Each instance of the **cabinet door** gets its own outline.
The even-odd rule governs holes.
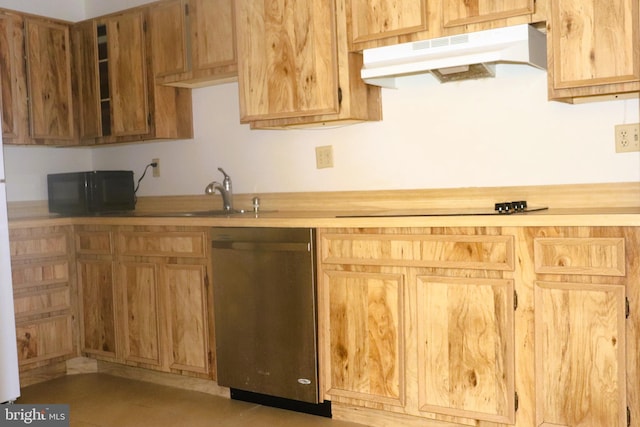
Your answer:
[[[100,106],[100,97],[99,64],[97,52],[98,43],[96,21],[88,21],[73,25],[72,32],[73,50],[75,58],[75,65],[77,85],[77,91],[79,130],[79,139],[92,139],[102,136],[102,120]],[[103,66],[107,65],[106,61]]]
[[[151,28],[154,68],[155,77],[159,77],[187,72],[190,68],[191,57],[190,52],[188,9],[188,0],[175,0],[167,2],[158,3],[149,9],[149,17]]]
[[[30,132],[32,138],[36,139],[73,142],[74,135],[71,75],[71,49],[68,25],[34,18],[25,18],[25,44],[29,101]]]
[[[556,0],[551,2],[551,11],[548,23],[549,45],[549,99],[561,99],[582,96],[599,95],[635,91],[640,91],[640,41],[639,4],[637,0],[613,0],[604,2],[593,0],[576,1],[572,0]]]
[[[142,363],[159,368],[161,364],[159,327],[160,328],[158,293],[157,289],[158,281],[158,264],[128,261],[121,263],[121,272],[120,281],[122,292],[122,301],[124,324],[123,334],[124,342],[124,360]]]
[[[349,22],[351,29],[351,42],[356,43],[427,30],[427,0],[349,0],[347,5],[350,18]]]
[[[149,114],[145,40],[144,25],[144,16],[142,12],[131,12],[106,19],[106,30],[107,36],[109,84],[112,116],[111,121],[111,134],[115,136],[123,136],[149,133]]]
[[[301,2],[259,2],[251,0],[238,0],[236,4],[236,18],[241,122],[274,118],[299,117],[332,113],[338,113],[339,106],[337,73],[338,67],[335,34],[335,1],[312,0]]]
[[[235,46],[234,9],[232,0],[172,0],[155,5],[149,9],[153,55],[154,73],[158,83],[177,86],[197,87],[237,78],[237,66]]]
[[[341,396],[394,405],[403,407],[405,400],[405,384],[404,375],[405,353],[403,321],[404,285],[403,275],[387,274],[376,274],[325,271],[324,281],[325,307],[324,319],[329,319],[324,331],[327,342],[324,347],[328,354],[324,355],[330,366],[326,371],[326,392],[333,396]]]
[[[79,260],[77,267],[81,306],[81,332],[82,348],[84,352],[116,358],[116,346],[115,305],[115,293],[113,275],[113,264],[111,260]]]
[[[170,369],[182,371],[208,372],[208,354],[209,350],[208,341],[206,286],[206,268],[202,265],[169,264],[162,267],[162,290],[164,306],[164,315],[167,327],[165,336],[168,342],[168,347],[166,352]]]
[[[26,95],[26,77],[23,58],[23,50],[24,36],[22,18],[9,14],[0,13],[0,76],[2,115],[2,133],[6,143],[19,142],[14,140],[28,135],[28,125]]]
[[[419,410],[495,422],[513,424],[515,419],[514,338],[514,310],[513,305],[514,285],[512,280],[501,279],[456,278],[417,276],[418,350]]]
[[[192,66],[194,73],[223,66],[233,65],[237,76],[237,63],[235,43],[235,29],[234,4],[232,0],[189,0],[191,20],[190,32],[192,55]]]
[[[443,19],[444,27],[451,27],[507,18],[509,17],[530,14],[534,13],[534,0],[456,0],[452,1],[443,1]]]
[[[537,282],[535,288],[535,307],[536,331],[535,335],[536,387],[536,425],[573,426],[603,426],[622,427],[627,426],[625,356],[625,287],[618,285],[604,285],[564,282],[566,283]]]

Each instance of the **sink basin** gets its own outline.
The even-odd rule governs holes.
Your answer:
[[[155,217],[213,217],[228,216],[240,213],[243,213],[240,211],[230,211],[232,212],[221,210],[205,210],[203,211],[194,211],[172,212],[159,212],[137,213],[136,216]]]

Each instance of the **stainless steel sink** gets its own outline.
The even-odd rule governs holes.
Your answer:
[[[190,211],[168,212],[154,212],[136,213],[135,216],[154,217],[213,217],[230,216],[242,213],[241,211],[230,211],[232,212],[221,210],[206,210],[202,211]]]

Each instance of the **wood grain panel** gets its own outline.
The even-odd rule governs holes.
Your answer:
[[[109,58],[109,81],[112,109],[112,135],[117,136],[123,136],[149,133],[149,98],[148,94],[145,34],[143,28],[145,20],[141,11],[119,15],[107,19],[108,52]]]
[[[329,272],[325,271],[325,295],[327,299],[329,343],[327,359],[331,367],[326,383],[327,393],[336,396],[342,396],[402,406],[405,400],[404,379],[404,335],[403,320],[404,284],[402,275]]]
[[[124,262],[121,265],[123,297],[124,319],[125,359],[157,366],[161,366],[160,353],[160,337],[159,330],[160,326],[158,304],[157,287],[158,279],[157,264],[147,263]]]
[[[4,138],[14,139],[27,134],[26,130],[27,122],[25,95],[26,87],[26,78],[22,56],[22,46],[24,35],[22,31],[22,21],[19,17],[9,14],[0,13],[0,66],[2,117],[2,133]]]
[[[121,241],[123,255],[132,256],[166,256],[197,257],[201,258],[205,257],[208,240],[204,232],[180,232],[160,233],[152,232],[123,232],[119,234]]]
[[[98,44],[96,21],[88,21],[75,24],[72,28],[72,36],[75,62],[77,102],[79,106],[77,113],[79,120],[79,139],[90,139],[102,136],[102,117],[100,109],[99,77],[97,48]]]
[[[625,91],[637,91],[640,86],[640,7],[637,0],[613,0],[604,2],[595,0],[551,0],[551,13],[548,25],[549,43],[550,96],[553,100],[571,93],[561,89],[577,89],[611,84],[634,83]],[[591,92],[578,91],[575,95],[599,95],[598,89]]]
[[[346,2],[350,18],[351,41],[355,43],[415,32],[427,30],[427,2],[423,0],[351,0]]]
[[[67,238],[65,233],[50,233],[52,234],[43,233],[41,236],[35,235],[32,237],[28,236],[20,237],[15,236],[10,239],[10,253],[12,261],[34,259],[44,257],[67,256]]]
[[[456,0],[443,2],[444,7],[443,16],[444,28],[502,19],[515,16],[531,14],[534,12],[535,3],[534,0]]]
[[[535,346],[536,384],[536,424],[540,426],[616,426],[623,427],[627,425],[625,362],[625,286],[570,283],[537,282],[535,288],[535,313],[536,323]]]
[[[200,70],[227,65],[237,65],[235,42],[236,37],[235,30],[235,16],[234,2],[229,0],[189,0],[196,21],[191,28],[193,63],[193,67]]]
[[[13,264],[11,269],[13,286],[15,290],[32,287],[36,287],[68,283],[69,279],[69,265],[67,260],[55,260],[50,261],[35,263],[17,264]]]
[[[116,344],[115,308],[114,303],[116,296],[114,287],[113,270],[112,260],[78,260],[78,274],[81,305],[82,327],[82,350],[90,353],[103,354],[115,357],[116,353]]]
[[[34,18],[25,18],[25,49],[27,61],[27,73],[29,90],[29,119],[32,138],[43,139],[73,140],[74,136],[71,73],[71,45],[68,25]]]
[[[534,242],[535,268],[536,273],[545,274],[596,275],[601,276],[625,276],[625,243],[624,238],[535,238]]]
[[[71,309],[71,303],[69,286],[59,287],[16,294],[14,297],[14,307],[16,319],[29,315],[35,315]]]
[[[207,341],[208,331],[206,322],[207,314],[205,280],[206,271],[204,265],[168,265],[163,268],[163,276],[165,304],[165,319],[168,324],[167,328],[170,351],[166,353],[170,355],[169,368],[177,370],[185,370],[206,373],[208,369],[207,359],[208,349]]]
[[[313,115],[338,113],[339,107],[337,72],[338,68],[335,35],[335,2],[331,0],[321,0],[290,2],[282,0],[263,1],[244,0],[236,2],[236,14],[239,85],[241,121],[245,123],[255,120],[274,118],[301,117]]]
[[[324,234],[322,238],[321,257],[323,263],[332,264],[393,265],[431,267],[505,270],[514,270],[514,242],[512,236],[424,235],[340,234]]]
[[[515,381],[514,376],[514,310],[513,306],[514,284],[512,280],[500,280],[417,276],[418,348],[418,374],[420,410],[495,422],[513,424],[515,419],[514,396]]]
[[[70,313],[69,315],[59,316],[38,320],[23,324],[19,322],[16,327],[18,350],[18,359],[21,366],[26,364],[33,363],[60,356],[64,356],[73,353],[72,334],[72,321]]]
[[[91,254],[96,255],[112,255],[114,250],[113,243],[113,236],[111,231],[89,230],[85,231],[77,230],[75,234],[76,249],[77,253],[85,255]]]
[[[188,27],[186,12],[187,4],[186,0],[159,2],[149,9],[150,33],[152,41],[153,52],[154,74],[160,76],[187,72],[190,68],[191,57],[189,52]]]

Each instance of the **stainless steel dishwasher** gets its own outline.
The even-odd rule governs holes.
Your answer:
[[[212,229],[212,263],[218,384],[231,388],[233,395],[242,391],[315,404],[319,402],[317,343],[316,277],[315,264],[315,230],[306,228],[233,228],[221,227]]]

